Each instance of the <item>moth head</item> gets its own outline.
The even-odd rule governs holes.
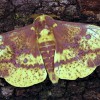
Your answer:
[[[39,29],[43,28],[42,29],[48,26],[48,27],[52,27],[55,22],[53,18],[47,15],[40,15],[42,16],[38,16],[34,21],[34,23],[33,23],[35,28],[41,28]]]
[[[53,18],[47,15],[43,15],[45,14],[39,16],[34,20],[37,21],[38,20],[40,22],[46,21],[48,19],[52,20]]]

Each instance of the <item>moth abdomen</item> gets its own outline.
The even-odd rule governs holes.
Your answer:
[[[49,42],[44,42],[39,44],[39,49],[43,59],[45,67],[49,75],[49,77],[52,82],[53,83],[57,83],[58,82],[58,78],[54,73],[54,61],[55,47],[55,42],[53,41],[47,41]]]
[[[52,64],[54,63],[54,59],[55,47],[55,43],[52,41],[48,42],[40,43],[39,45],[39,49],[43,59],[45,66],[48,70],[49,67],[55,66]],[[50,64],[49,63],[53,65],[51,66],[46,66],[46,65]]]

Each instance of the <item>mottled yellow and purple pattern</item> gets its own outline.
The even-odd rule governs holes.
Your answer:
[[[14,86],[19,87],[27,87],[42,82],[47,78],[47,72],[52,83],[57,83],[59,79],[63,79],[74,80],[78,78],[83,78],[91,74],[96,68],[96,67],[100,65],[100,27],[93,25],[89,25],[80,23],[76,23],[59,21],[55,20],[49,16],[45,15],[41,15],[35,19],[34,23],[28,26],[6,33],[7,34],[4,33],[0,35],[0,77],[4,78],[7,82]]]

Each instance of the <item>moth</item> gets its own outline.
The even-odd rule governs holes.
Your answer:
[[[34,23],[28,26],[11,31],[0,35],[0,77],[5,79],[8,83],[16,87],[28,87],[39,83],[44,81],[48,75],[52,83],[58,83],[58,80],[61,79],[71,80],[75,80],[78,78],[83,78],[91,74],[100,64],[100,27],[98,26],[80,23],[68,22],[55,20],[51,17],[47,15],[41,15],[35,19]]]

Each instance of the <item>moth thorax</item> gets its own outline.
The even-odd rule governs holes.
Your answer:
[[[41,30],[38,36],[38,42],[41,43],[47,42],[50,41],[54,41],[55,39],[54,40],[54,36],[52,32],[53,31],[51,31],[48,29],[45,28]]]

